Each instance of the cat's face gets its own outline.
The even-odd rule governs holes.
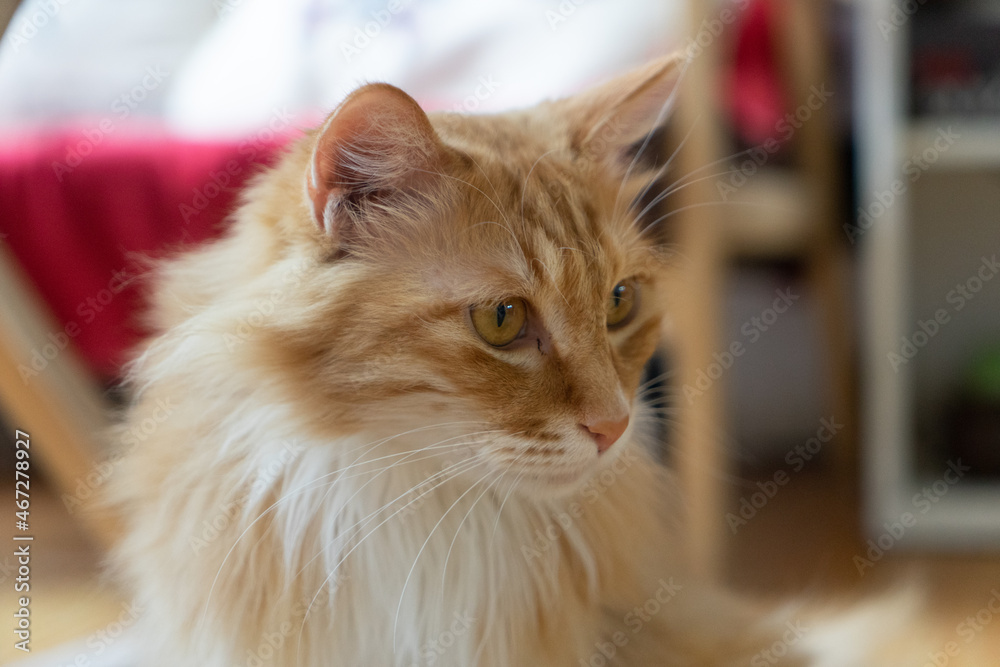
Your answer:
[[[305,311],[272,340],[280,367],[296,374],[299,394],[317,423],[334,430],[387,436],[420,428],[427,446],[476,463],[469,470],[501,473],[528,488],[554,493],[579,484],[616,453],[616,443],[633,428],[635,395],[642,369],[659,339],[664,297],[664,255],[650,231],[637,221],[633,199],[647,182],[637,176],[626,148],[649,131],[673,84],[673,64],[660,64],[586,95],[523,112],[495,117],[428,119],[406,95],[388,86],[364,87],[345,102],[318,135],[305,180],[307,198],[324,260],[311,270],[290,308]]]

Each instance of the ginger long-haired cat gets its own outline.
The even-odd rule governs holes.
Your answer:
[[[679,511],[670,477],[645,450],[639,376],[661,333],[667,256],[636,205],[652,177],[635,151],[654,128],[677,80],[681,61],[669,57],[575,97],[493,116],[428,115],[404,92],[385,84],[363,85],[247,190],[227,237],[159,266],[153,310],[157,334],[132,366],[133,401],[124,428],[153,423],[115,478],[114,498],[129,520],[128,536],[118,550],[118,564],[145,611],[142,628],[145,665],[281,667],[708,665],[862,665],[858,642],[835,642],[856,620],[825,629],[804,625],[793,614],[755,614],[687,579],[679,555]]]

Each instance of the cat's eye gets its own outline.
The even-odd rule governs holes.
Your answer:
[[[474,328],[484,341],[495,347],[502,347],[514,341],[522,334],[527,318],[527,308],[525,302],[518,298],[508,298],[492,306],[474,307],[471,311],[471,317]]]
[[[634,280],[630,279],[619,282],[613,289],[608,300],[607,321],[607,326],[611,328],[623,326],[627,324],[634,312],[638,295],[638,285]]]

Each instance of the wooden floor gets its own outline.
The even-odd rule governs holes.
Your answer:
[[[111,627],[126,610],[121,597],[102,579],[100,555],[89,543],[60,499],[33,478],[31,488],[30,530],[27,534],[32,535],[30,573],[31,655],[73,639],[90,638],[90,634],[117,628]],[[8,620],[15,607],[14,579],[18,576],[12,550],[6,546],[12,544],[13,520],[4,522],[4,530],[0,535],[5,546],[0,552],[0,609]],[[28,656],[14,648],[6,627],[0,645],[0,666]],[[11,486],[3,485],[0,489],[0,498],[14,498]],[[90,644],[98,649],[107,636],[94,634]]]
[[[860,577],[852,559],[865,549],[851,519],[857,514],[854,503],[823,474],[802,471],[731,538],[728,581],[742,592],[773,598],[802,595],[812,600],[859,597],[883,589],[901,576],[920,577],[928,592],[928,620],[937,636],[928,645],[944,647],[949,640],[956,643],[964,659],[951,659],[942,665],[980,667],[1000,666],[1000,614],[970,637],[958,627],[970,616],[986,620],[983,611],[993,595],[1000,597],[1000,554],[961,557],[908,554],[900,546]],[[132,612],[110,585],[101,581],[100,560],[56,496],[38,491],[32,498],[32,531],[35,536],[31,574],[32,654],[73,639],[85,638],[93,651],[112,644],[119,630],[131,624]],[[3,610],[13,609],[12,583],[16,575],[9,548],[0,555],[0,589]],[[9,634],[0,645],[0,665],[25,655],[13,649]],[[935,664],[925,657],[913,667]],[[744,472],[742,478],[752,484],[756,477]],[[9,489],[1,488],[0,497],[12,497]],[[740,490],[735,487],[733,496],[738,499]],[[11,545],[9,531],[3,538]],[[929,640],[923,631],[920,639]]]
[[[1000,667],[1000,613],[991,612],[989,604],[1000,610],[1000,553],[963,554],[935,554],[907,551],[905,536],[877,562],[860,572],[854,556],[866,557],[867,545],[860,533],[855,495],[833,483],[828,475],[807,469],[791,478],[764,507],[732,536],[727,578],[733,587],[753,595],[785,599],[794,595],[810,602],[832,600],[858,602],[904,588],[919,591],[924,597],[921,615],[907,631],[906,661],[892,664],[922,667]],[[769,478],[769,473],[743,474],[747,485]],[[731,508],[735,513],[740,491],[735,490]],[[954,656],[944,653],[945,647],[953,648]],[[743,491],[749,496],[756,488]]]

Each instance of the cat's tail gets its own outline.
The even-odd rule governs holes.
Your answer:
[[[678,606],[662,626],[658,644],[649,654],[638,652],[620,664],[666,667],[697,666],[731,667],[923,667],[937,640],[927,629],[920,628],[925,618],[922,588],[908,584],[859,604],[820,608],[803,601],[768,610],[757,604],[734,598],[722,592],[701,591],[693,604]],[[954,663],[949,666],[982,667],[977,662]]]
[[[830,609],[806,613],[808,627],[797,647],[797,651],[810,667],[916,667],[923,664],[927,651],[933,644],[931,628],[920,628],[925,622],[925,596],[918,585],[908,584],[899,587],[892,592],[840,610]]]
[[[924,585],[912,579],[908,584],[898,586],[893,592],[841,611],[816,615],[814,628],[801,645],[810,667],[996,667],[1000,662],[995,645],[979,636],[975,618],[960,610],[936,608],[928,603]]]

